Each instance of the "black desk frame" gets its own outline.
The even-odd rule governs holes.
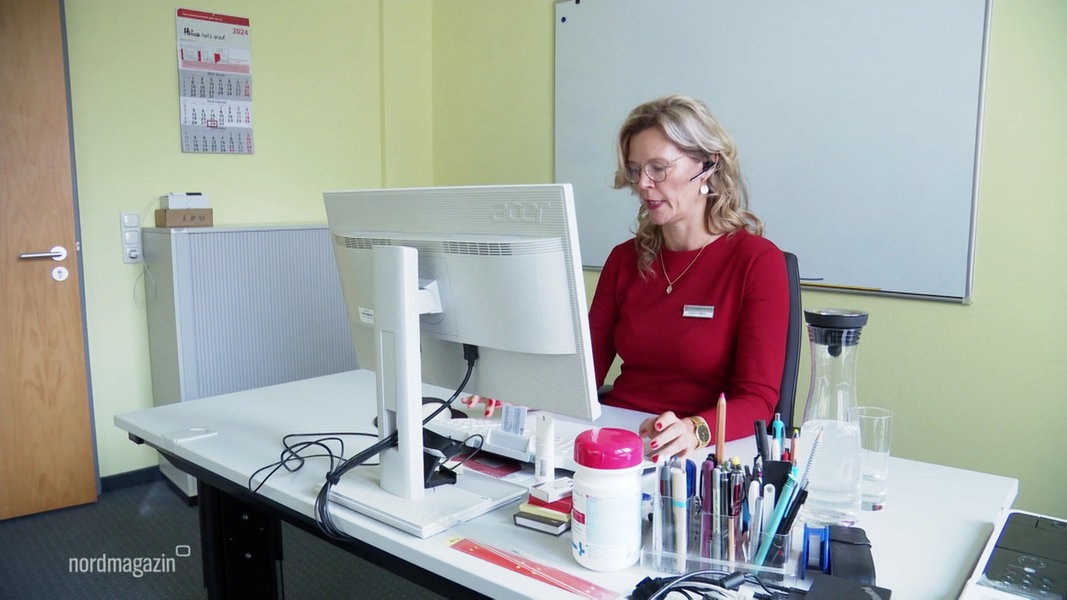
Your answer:
[[[204,582],[210,600],[237,598],[282,598],[284,593],[281,576],[282,546],[281,520],[287,522],[379,567],[383,568],[435,593],[450,598],[490,600],[487,596],[354,538],[342,540],[327,536],[313,519],[275,501],[253,493],[246,487],[152,445],[148,444],[180,469],[198,479],[199,511]],[[143,440],[129,433],[130,440],[143,445]]]

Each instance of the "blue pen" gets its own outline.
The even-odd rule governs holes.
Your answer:
[[[765,524],[764,531],[764,536],[759,546],[759,549],[754,564],[758,566],[762,566],[773,543],[775,535],[773,535],[778,529],[783,517],[788,509],[793,490],[797,484],[795,467],[789,474],[777,501],[772,514],[770,522]]]
[[[695,495],[697,482],[696,471],[696,463],[692,460],[686,459],[684,467],[685,471],[687,487],[686,486],[687,498],[691,498]]]

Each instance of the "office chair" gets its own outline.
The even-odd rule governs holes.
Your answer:
[[[789,290],[789,313],[785,360],[780,389],[779,400],[775,410],[779,413],[787,434],[792,430],[793,426],[800,353],[801,349],[802,311],[801,292],[798,260],[795,254],[784,252],[785,257]]]

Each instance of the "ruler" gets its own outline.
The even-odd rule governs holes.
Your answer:
[[[614,600],[622,595],[617,592],[603,587],[562,570],[524,558],[514,553],[503,550],[463,537],[456,537],[448,540],[448,544],[454,549],[537,580],[591,600]]]

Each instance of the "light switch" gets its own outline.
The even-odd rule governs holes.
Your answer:
[[[129,264],[143,263],[143,252],[142,248],[140,227],[141,223],[140,214],[133,212],[122,212],[120,215],[120,225],[123,262]]]

